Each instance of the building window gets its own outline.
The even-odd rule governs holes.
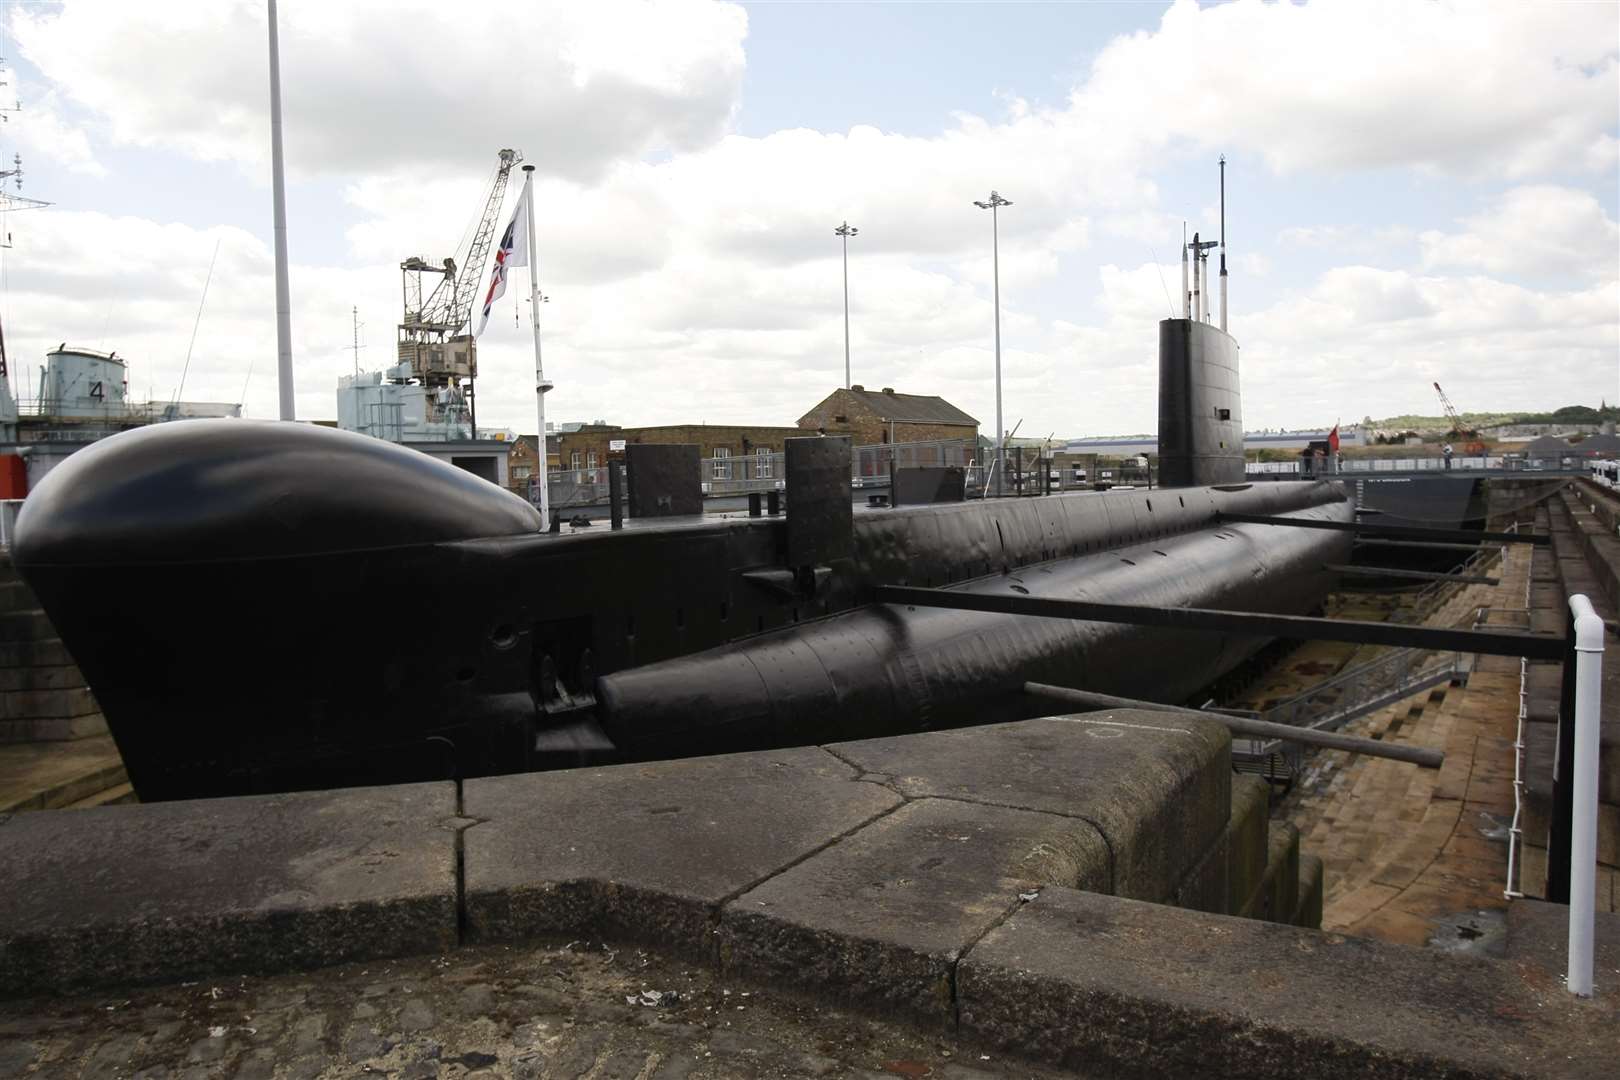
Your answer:
[[[712,475],[714,480],[727,480],[731,479],[730,452],[728,447],[715,447],[712,452],[713,462],[713,470]]]
[[[847,424],[848,420],[847,415],[835,415],[833,418],[834,423],[841,424]]]
[[[598,462],[598,454],[596,450],[592,450],[587,453],[587,470],[589,474],[589,482],[594,483],[598,482],[597,474]]]
[[[525,480],[529,478],[531,474],[531,469],[527,464],[513,467],[513,477],[519,480]]]
[[[765,447],[758,447],[756,451],[756,479],[769,479],[772,475],[771,451]]]
[[[570,459],[570,470],[577,472],[581,469],[581,454],[578,450],[571,452]]]

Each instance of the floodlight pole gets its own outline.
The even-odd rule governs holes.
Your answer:
[[[269,52],[273,198],[273,221],[277,320],[279,419],[287,421],[296,419],[291,352],[290,304],[282,131],[277,0],[268,0]]]
[[[1004,492],[1004,433],[1002,421],[1001,348],[1000,335],[999,304],[999,245],[998,210],[1000,206],[1012,204],[993,189],[988,201],[975,201],[975,205],[982,209],[990,209],[992,213],[993,231],[993,276],[995,347],[996,437],[995,442],[996,456],[992,467],[994,471],[996,494],[1000,497]]]
[[[842,238],[843,246],[844,327],[846,363],[845,389],[851,388],[849,313],[848,275],[847,245],[850,236],[858,235],[858,229],[850,226],[846,221],[833,231]]]

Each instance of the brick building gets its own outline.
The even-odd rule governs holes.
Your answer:
[[[620,440],[628,444],[689,444],[698,446],[700,456],[709,464],[705,479],[759,479],[761,467],[771,468],[759,459],[782,453],[785,439],[806,435],[800,427],[688,424],[625,428],[611,425],[590,425],[559,435],[559,468],[566,470],[596,470],[623,456],[613,449],[613,443]],[[738,466],[745,459],[752,463],[746,471]]]
[[[798,420],[798,427],[812,432],[820,430],[829,435],[850,435],[855,446],[956,439],[977,440],[978,421],[938,396],[903,394],[886,387],[874,393],[857,384],[847,389],[838,389]]]

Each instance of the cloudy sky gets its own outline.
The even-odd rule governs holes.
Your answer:
[[[388,361],[400,312],[400,259],[451,254],[475,215],[500,147],[517,147],[534,165],[550,418],[619,422],[790,423],[843,380],[843,326],[837,224],[849,220],[854,381],[943,396],[990,424],[994,415],[990,215],[971,205],[994,188],[1014,202],[1000,217],[1005,420],[1026,435],[1088,435],[1154,430],[1157,322],[1173,308],[1182,222],[1209,235],[1217,226],[1217,156],[1227,155],[1232,329],[1241,344],[1248,427],[1312,425],[1436,408],[1435,379],[1462,409],[1548,408],[1620,398],[1620,15],[1616,3],[1339,0],[1308,3],[593,3],[445,4],[436,0],[281,0],[281,26],[298,416],[333,418],[337,376],[353,369],[350,307],[359,307],[366,368]],[[54,205],[5,217],[0,309],[18,393],[29,395],[45,350],[61,341],[116,350],[131,361],[134,397],[175,393],[211,255],[219,254],[183,396],[245,403],[249,416],[276,413],[265,17],[263,0],[1,2],[10,94],[23,103],[0,130],[0,153],[23,155],[26,194]],[[480,422],[533,431],[532,358],[521,271],[480,344]]]

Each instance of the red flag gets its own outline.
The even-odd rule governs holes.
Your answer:
[[[1337,423],[1329,433],[1327,441],[1329,448],[1332,453],[1338,453],[1340,449],[1339,425]]]

